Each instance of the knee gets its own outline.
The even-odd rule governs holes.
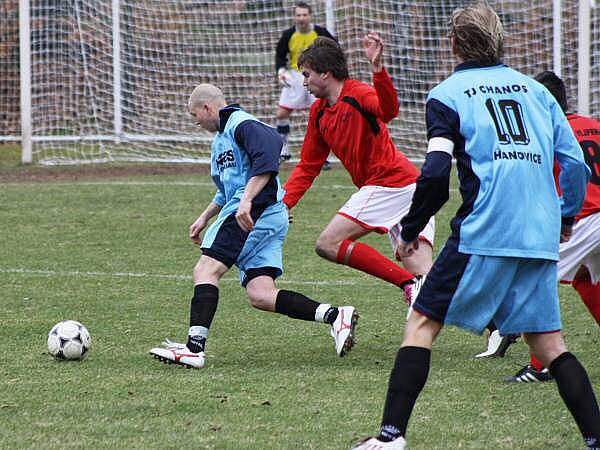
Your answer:
[[[402,347],[409,346],[420,347],[430,349],[432,348],[434,342],[442,328],[442,324],[423,315],[417,311],[413,311],[406,324]]]
[[[205,263],[201,258],[196,265],[193,270],[193,279],[195,284],[206,282],[212,282],[219,279],[220,275],[217,269],[210,264]]]
[[[315,251],[317,255],[323,258],[326,258],[326,253],[323,246],[317,241],[316,245],[315,246]]]
[[[315,244],[315,252],[321,257],[326,259],[335,260],[337,259],[337,255],[336,246],[334,242],[325,235],[320,235]]]
[[[424,275],[428,273],[432,266],[432,255],[433,253],[431,245],[425,241],[420,241],[418,250],[411,256],[401,259],[404,266],[407,270],[416,275]]]

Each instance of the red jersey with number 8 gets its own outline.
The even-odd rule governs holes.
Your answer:
[[[600,122],[591,118],[573,114],[567,114],[567,118],[581,147],[584,154],[585,160],[591,171],[591,177],[588,183],[587,187],[585,200],[581,211],[576,217],[577,220],[595,213],[600,212]]]

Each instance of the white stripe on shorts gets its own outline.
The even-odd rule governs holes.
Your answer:
[[[409,211],[416,186],[414,183],[404,187],[396,188],[377,186],[364,186],[357,192],[351,196],[337,213],[352,219],[364,228],[380,232],[388,232],[392,248],[395,252],[399,235],[401,230],[400,221]],[[433,245],[435,232],[435,220],[433,216],[419,236]]]

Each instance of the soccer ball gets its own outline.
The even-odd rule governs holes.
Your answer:
[[[91,337],[86,327],[79,322],[72,320],[66,320],[58,323],[52,328],[48,335],[48,352],[55,358],[61,360],[82,360],[87,354],[91,347]]]

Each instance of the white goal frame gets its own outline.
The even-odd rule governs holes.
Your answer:
[[[113,134],[95,135],[66,135],[62,136],[32,135],[32,102],[31,35],[30,0],[19,0],[19,23],[21,135],[0,136],[0,141],[13,141],[21,143],[22,162],[26,164],[33,162],[32,146],[34,142],[100,142],[104,141],[116,143],[139,142],[179,142],[208,144],[209,140],[208,136],[184,134],[138,134],[124,133],[122,123],[121,71],[120,10],[121,4],[120,0],[112,0],[112,21],[113,81],[112,85],[114,102],[113,117]],[[591,33],[590,10],[595,6],[593,0],[579,0],[578,32],[577,109],[580,114],[589,114],[590,106],[590,75],[591,71],[590,38]],[[553,70],[560,75],[562,71],[561,38],[562,18],[561,14],[562,0],[553,0]],[[326,24],[329,30],[335,32],[335,0],[326,0],[322,6],[325,10]]]

